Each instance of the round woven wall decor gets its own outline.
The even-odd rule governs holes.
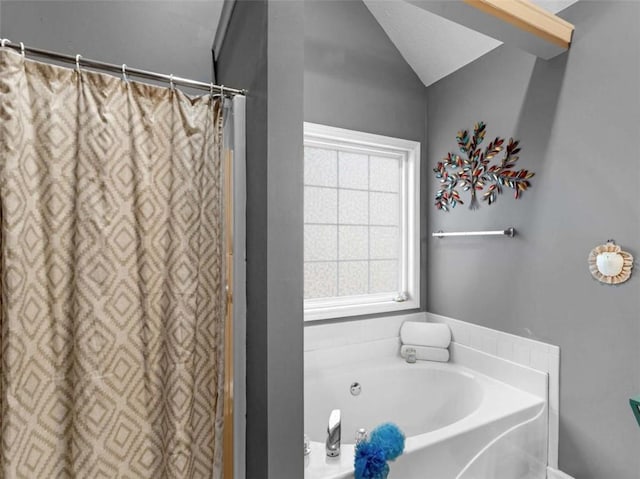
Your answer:
[[[611,285],[621,284],[630,278],[633,265],[633,257],[630,253],[622,251],[621,248],[612,241],[610,241],[605,244],[595,247],[590,253],[588,259],[589,269],[594,278],[603,283]]]

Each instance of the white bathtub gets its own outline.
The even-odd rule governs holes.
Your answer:
[[[546,466],[546,401],[542,398],[511,386],[459,364],[423,362],[409,364],[396,356],[348,362],[349,366],[341,365],[317,367],[319,361],[312,361],[316,366],[305,367],[305,431],[312,441],[311,454],[305,458],[305,479],[325,479],[352,478],[355,431],[363,427],[369,431],[377,425],[389,421],[397,424],[407,437],[404,454],[391,464],[390,479],[544,479]],[[342,417],[341,455],[335,459],[325,455],[326,428],[330,412],[336,408],[341,409]],[[355,381],[361,385],[361,394],[351,395],[350,387]]]

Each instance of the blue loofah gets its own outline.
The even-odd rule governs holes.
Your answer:
[[[376,446],[383,450],[387,461],[393,461],[403,453],[405,444],[405,436],[395,424],[391,423],[384,423],[373,430],[370,434],[369,441],[372,445]]]
[[[386,479],[389,473],[389,468],[387,461],[396,459],[403,452],[405,439],[404,435],[396,425],[391,423],[386,423],[377,427],[371,432],[369,440],[358,443],[355,450],[355,462],[354,466],[356,479]]]
[[[386,456],[385,452],[378,444],[374,444],[368,441],[363,441],[356,445],[355,454],[355,479],[386,479],[389,472],[389,467],[386,460]]]

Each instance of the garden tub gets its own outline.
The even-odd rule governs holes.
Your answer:
[[[396,423],[406,436],[405,451],[391,466],[389,479],[544,479],[546,467],[546,399],[514,387],[460,364],[419,361],[412,365],[396,356],[322,367],[305,368],[305,432],[311,440],[311,453],[305,457],[305,479],[326,479],[353,478],[353,463],[356,432],[362,427],[369,431],[383,422]],[[325,446],[328,420],[332,409],[341,409],[341,454],[337,457],[326,457]]]

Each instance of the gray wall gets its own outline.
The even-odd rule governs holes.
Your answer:
[[[247,109],[247,418],[247,477],[251,479],[300,479],[303,469],[303,455],[290,453],[299,450],[303,434],[302,309],[302,90],[303,45],[302,40],[303,3],[287,1],[240,1],[236,3],[227,35],[218,58],[218,74],[222,83],[248,88]]]
[[[79,53],[88,58],[119,64],[125,63],[131,67],[160,72],[207,82],[212,80],[212,54],[211,50],[216,28],[213,2],[176,0],[168,1],[76,1],[72,0],[62,1],[2,0],[2,16],[0,20],[0,35],[17,43],[21,41],[27,45],[74,55]]]
[[[265,236],[267,225],[266,197],[267,193],[267,101],[267,32],[268,26],[266,1],[238,1],[234,8],[223,45],[218,57],[217,72],[221,82],[250,90],[246,102],[246,144],[247,184],[246,227],[247,231],[246,246],[247,255],[246,272],[247,277],[246,382],[247,415],[246,422],[246,477],[265,478],[268,465],[268,450],[264,446],[268,440],[268,414],[267,391],[268,380],[267,349],[267,292],[263,286],[267,281],[267,244]]]
[[[305,3],[304,17],[304,117],[305,121],[417,141],[421,143],[422,165],[426,156],[425,140],[426,134],[426,88],[406,62],[361,0],[310,0]],[[425,304],[426,284],[423,280],[421,287],[422,310]],[[425,238],[426,224],[423,220],[421,227],[421,237]],[[426,244],[422,243],[422,258],[426,255]],[[421,197],[424,205],[426,189],[422,188]],[[422,278],[426,274],[422,260]],[[422,169],[424,179],[426,174],[426,168]]]
[[[506,193],[494,205],[470,211],[463,205],[451,213],[440,213],[431,204],[437,181],[430,175],[427,214],[430,232],[501,228],[513,225],[520,234],[517,238],[429,239],[428,274],[428,307],[430,311],[561,346],[560,468],[579,479],[637,479],[640,475],[640,431],[627,404],[629,396],[640,393],[640,294],[640,271],[626,284],[616,287],[603,286],[591,278],[585,259],[592,248],[612,238],[638,258],[640,254],[640,162],[637,143],[640,134],[640,4],[633,2],[579,2],[560,14],[577,27],[571,52],[547,62],[503,46],[428,88],[428,160],[431,167],[449,151],[455,151],[455,133],[481,119],[488,124],[488,137],[513,135],[522,141],[521,166],[536,172],[532,188],[518,202]]]

